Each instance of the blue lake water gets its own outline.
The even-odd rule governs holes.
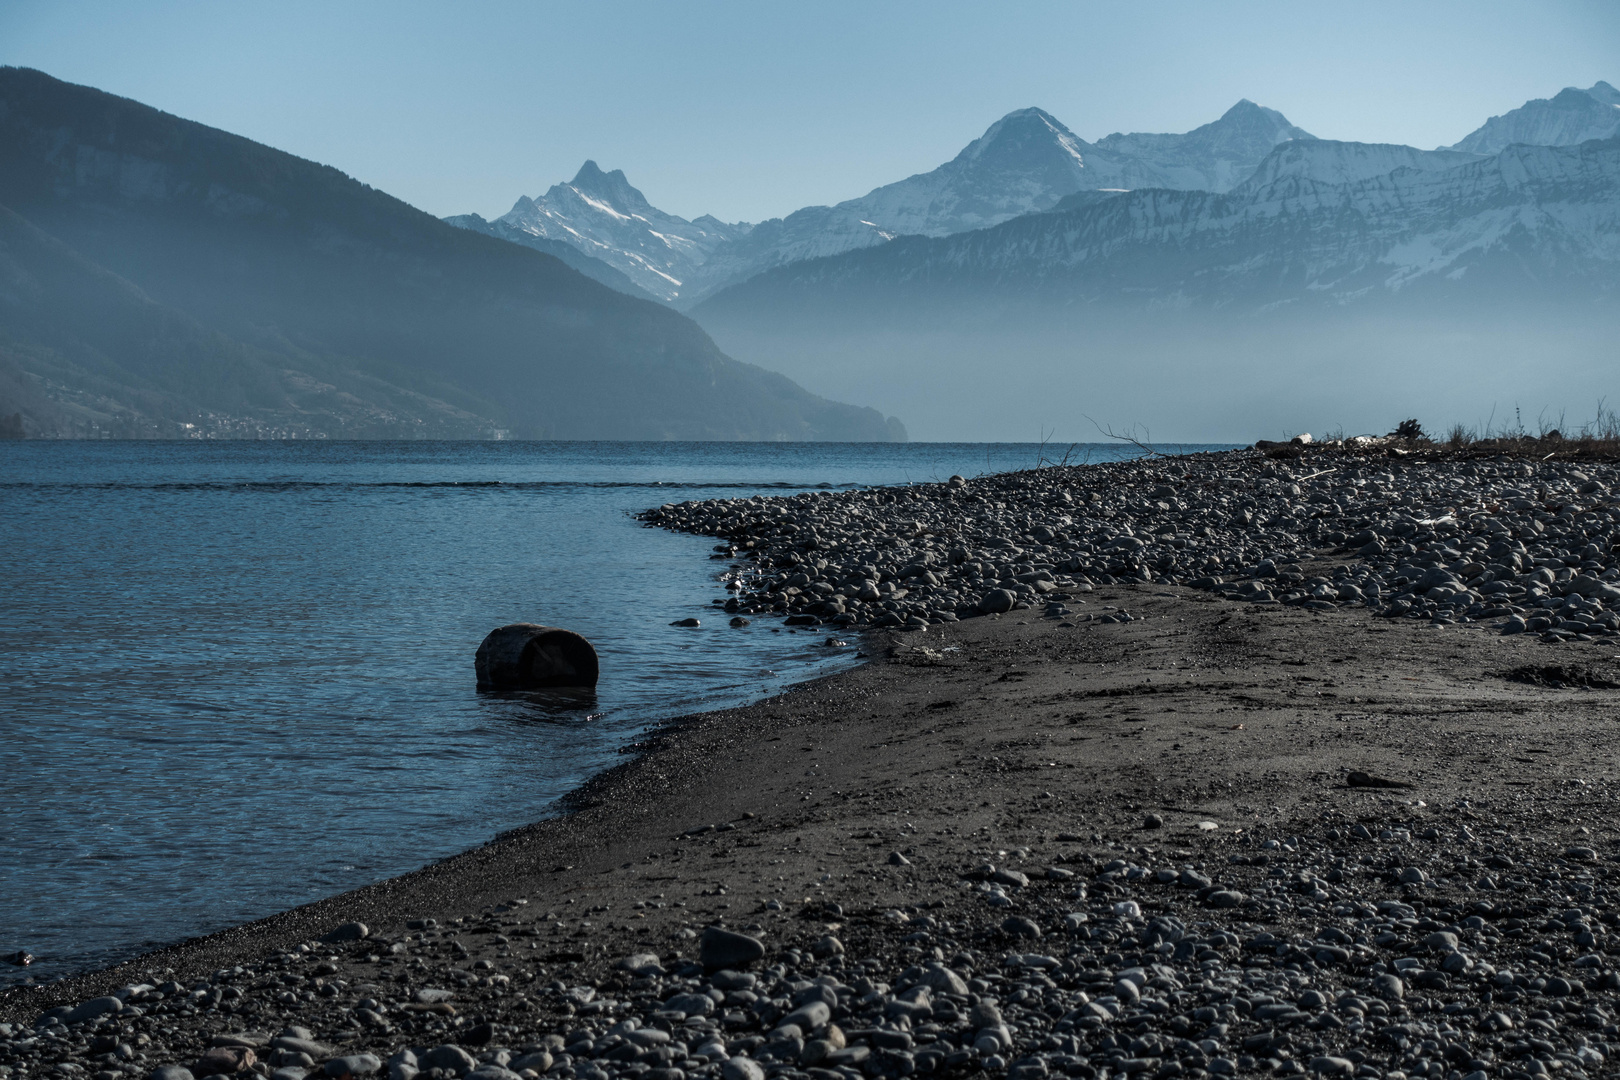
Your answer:
[[[0,969],[0,983],[52,979],[407,871],[547,815],[560,795],[617,759],[618,750],[657,719],[758,699],[797,681],[853,663],[853,649],[826,649],[823,634],[775,632],[767,620],[733,631],[712,607],[728,563],[708,560],[712,540],[643,528],[631,514],[667,501],[937,480],[1035,466],[1042,448],[1016,444],[774,444],[167,442],[0,442],[0,955],[23,949],[39,957],[30,969]],[[488,629],[518,620],[570,627],[592,639],[601,654],[602,679],[594,701],[563,703],[476,694],[472,654]],[[1113,445],[1075,451],[1092,462],[1127,456]],[[696,631],[667,625],[689,615],[704,620]]]

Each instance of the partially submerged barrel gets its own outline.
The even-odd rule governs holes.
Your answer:
[[[589,642],[577,633],[563,629],[528,623],[515,623],[492,630],[478,647],[475,660],[478,690],[522,690],[548,688],[594,688],[599,675],[597,654]]]

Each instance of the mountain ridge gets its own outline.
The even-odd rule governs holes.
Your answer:
[[[1288,167],[1286,161],[1324,148],[1284,144],[1272,152],[1281,162],[1269,182],[1224,193],[1154,189],[1123,192],[1088,206],[1015,219],[985,230],[941,238],[906,237],[875,251],[854,252],[785,267],[731,288],[697,306],[699,321],[728,309],[759,308],[767,291],[836,286],[878,307],[893,300],[893,289],[969,281],[1012,292],[1092,280],[1088,301],[1110,293],[1167,297],[1199,295],[1230,304],[1232,282],[1265,280],[1259,267],[1286,262],[1304,298],[1331,304],[1368,298],[1369,276],[1385,265],[1393,271],[1375,284],[1395,290],[1422,278],[1450,273],[1501,238],[1538,225],[1565,233],[1547,244],[1548,281],[1582,280],[1583,273],[1570,269],[1574,255],[1611,274],[1600,282],[1605,292],[1614,286],[1613,269],[1620,266],[1620,137],[1567,147],[1510,146],[1499,153],[1429,169],[1403,164],[1389,172],[1333,183]],[[1118,263],[1135,246],[1159,247],[1175,255],[1179,276],[1165,277],[1166,267]],[[1240,239],[1247,244],[1230,255],[1232,277],[1210,276],[1224,264],[1185,260],[1194,252],[1220,252]],[[1340,231],[1314,230],[1309,215],[1335,219]],[[1601,215],[1595,224],[1577,219],[1588,204]],[[1479,231],[1480,218],[1494,222],[1495,231]],[[1267,291],[1256,302],[1271,304],[1279,297]],[[1356,247],[1355,259],[1347,263],[1346,247]],[[1437,245],[1423,253],[1424,237]],[[1570,239],[1584,228],[1585,241]],[[1456,235],[1436,241],[1449,228]]]
[[[496,220],[500,227],[567,242],[629,275],[639,287],[683,309],[724,287],[776,266],[883,244],[902,235],[943,236],[991,226],[1024,214],[1048,210],[1069,195],[1088,189],[1122,186],[1211,187],[1222,190],[1246,176],[1279,140],[1314,138],[1277,112],[1243,99],[1215,120],[1183,135],[1115,134],[1090,145],[1044,110],[1032,106],[1006,113],[944,164],[830,206],[812,206],[756,224],[727,224],[707,215],[689,222],[655,209],[620,171],[604,172],[591,160],[568,185],[554,185],[544,196],[520,198],[508,215]],[[475,226],[467,215],[445,220]]]
[[[1610,138],[1620,133],[1620,92],[1606,82],[1600,81],[1585,90],[1568,86],[1551,99],[1534,99],[1507,113],[1489,118],[1483,125],[1455,144],[1440,149],[1490,154],[1498,152],[1515,143],[1534,145],[1572,145],[1591,140]]]
[[[627,295],[662,303],[665,298],[646,291],[624,272],[602,260],[586,254],[573,244],[519,229],[500,219],[488,220],[475,213],[443,218],[447,224],[521,245],[554,257],[585,276]]]
[[[332,385],[359,409],[383,412],[392,437],[445,432],[427,422],[438,405],[405,406],[422,396],[456,405],[471,418],[458,436],[486,437],[506,428],[524,438],[892,438],[898,429],[876,412],[819,399],[778,374],[725,357],[699,327],[666,307],[602,287],[550,256],[450,226],[338,171],[89,87],[75,86],[28,69],[0,67],[0,201],[34,229],[212,333],[219,371],[241,382],[248,376],[221,359],[228,350],[275,359],[286,381]],[[70,337],[72,327],[38,328],[8,320],[8,364],[27,373],[38,394],[72,397],[37,369],[53,340]],[[329,436],[355,433],[341,418],[291,407],[290,414],[258,418],[274,426]],[[18,279],[51,280],[40,244],[12,248]],[[71,317],[92,322],[103,316],[96,293]],[[70,288],[51,298],[52,305],[75,302]],[[257,420],[237,416],[245,431]]]
[[[691,221],[657,210],[627,179],[621,170],[604,171],[589,158],[567,184],[556,184],[538,197],[520,196],[510,212],[487,223],[476,215],[459,215],[444,219],[448,224],[480,231],[544,251],[564,243],[631,284],[637,293],[667,302],[677,298],[682,286],[715,248],[729,238],[746,234],[752,227],[745,223],[729,225],[707,215]]]
[[[1223,193],[1151,189],[1072,196],[1070,206],[943,238],[903,237],[879,247],[778,267],[718,293],[692,309],[694,317],[735,356],[764,355],[821,394],[881,396],[920,418],[917,438],[1014,438],[1027,431],[1093,427],[1090,419],[1221,438],[1281,414],[1305,424],[1373,424],[1390,410],[1443,399],[1452,415],[1487,417],[1493,408],[1562,406],[1616,392],[1615,342],[1620,340],[1620,142],[1619,138],[1565,147],[1512,146],[1498,154],[1438,169],[1403,164],[1386,174],[1333,184],[1296,169],[1287,158],[1335,153],[1334,147],[1279,145],[1271,182]]]

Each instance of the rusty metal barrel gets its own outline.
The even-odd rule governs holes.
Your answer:
[[[478,647],[475,659],[478,690],[524,690],[548,688],[595,688],[599,675],[598,657],[592,645],[580,635],[568,630],[529,623],[515,623],[492,630]]]

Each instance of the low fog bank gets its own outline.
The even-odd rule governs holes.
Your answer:
[[[1459,423],[1478,429],[1577,427],[1620,399],[1620,317],[1604,307],[1545,307],[1532,314],[1340,311],[1288,317],[1153,311],[1106,315],[1009,315],[993,322],[930,329],[801,325],[788,332],[776,326],[705,320],[705,327],[730,356],[780,371],[814,393],[904,416],[913,441],[1097,441],[1099,424],[1169,442],[1241,443],[1302,433],[1386,434],[1403,418],[1416,417],[1433,433]]]

